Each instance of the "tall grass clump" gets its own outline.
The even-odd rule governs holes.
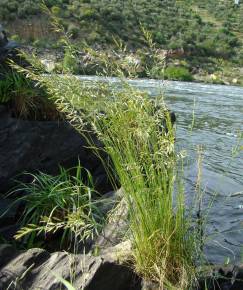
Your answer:
[[[47,90],[49,97],[53,100],[60,111],[65,114],[70,123],[82,134],[89,138],[89,133],[95,133],[104,146],[104,150],[108,153],[112,161],[112,166],[106,164],[111,176],[117,175],[120,183],[124,190],[129,212],[129,220],[130,236],[133,247],[133,260],[136,271],[146,279],[155,281],[160,289],[189,289],[195,278],[195,264],[200,253],[198,229],[193,225],[190,211],[186,211],[185,200],[185,194],[182,183],[176,169],[178,158],[174,148],[175,134],[170,118],[170,114],[163,101],[162,96],[153,101],[148,94],[132,87],[122,77],[122,69],[116,67],[122,78],[115,84],[104,81],[86,82],[68,74],[64,75],[53,74],[47,77],[34,72],[21,69],[25,74],[36,81]],[[106,59],[106,68],[110,68],[110,60]]]
[[[117,94],[116,102],[107,105],[106,115],[98,119],[95,123],[96,129],[108,153],[111,157],[125,193],[125,197],[129,207],[129,220],[134,252],[135,267],[138,273],[148,279],[158,282],[161,288],[172,285],[180,289],[186,289],[189,285],[193,276],[196,250],[195,245],[195,234],[191,228],[191,219],[185,215],[184,193],[178,185],[178,191],[174,196],[174,188],[176,177],[176,155],[174,149],[174,134],[168,112],[165,107],[155,109],[153,102],[145,95],[130,88]],[[168,127],[168,133],[162,126],[164,118]]]
[[[147,279],[155,281],[159,284],[161,289],[165,287],[175,287],[175,289],[188,289],[195,278],[195,264],[199,250],[198,231],[192,225],[191,215],[186,212],[184,191],[181,182],[177,180],[176,167],[177,155],[174,149],[175,138],[169,112],[163,103],[158,98],[159,106],[155,106],[155,101],[150,98],[148,94],[135,89],[122,80],[117,87],[108,83],[98,82],[81,82],[76,78],[69,76],[60,76],[54,75],[48,79],[41,76],[36,77],[42,85],[45,85],[50,95],[55,101],[57,106],[67,117],[72,125],[83,135],[94,131],[102,142],[105,150],[111,158],[113,167],[108,167],[111,175],[116,174],[125,193],[125,198],[129,208],[129,216],[130,230],[133,247],[133,258],[135,269],[139,274]]]

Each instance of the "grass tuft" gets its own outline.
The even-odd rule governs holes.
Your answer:
[[[55,233],[61,231],[61,235],[60,248],[64,245],[72,245],[73,239],[83,242],[92,237],[99,231],[102,221],[102,215],[97,206],[102,202],[97,198],[97,194],[93,188],[92,178],[89,173],[78,165],[76,168],[76,176],[71,175],[71,169],[67,170],[60,168],[60,174],[56,176],[52,176],[41,172],[34,174],[26,173],[34,180],[30,183],[20,183],[16,190],[9,194],[17,196],[14,203],[20,203],[24,204],[24,209],[20,221],[21,226],[20,230],[16,233],[15,238],[20,239],[24,238],[24,241],[30,248],[37,239],[37,235],[44,235],[44,239],[49,239]],[[84,176],[87,176],[84,181]]]

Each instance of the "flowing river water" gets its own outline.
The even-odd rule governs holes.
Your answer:
[[[154,97],[163,91],[166,103],[176,114],[177,118],[176,133],[176,142],[177,150],[187,150],[186,166],[184,170],[186,183],[186,193],[189,200],[195,196],[195,185],[197,181],[198,167],[197,163],[198,159],[197,149],[199,145],[202,149],[203,160],[201,168],[202,172],[201,181],[201,189],[204,193],[204,208],[203,212],[207,214],[207,241],[205,249],[206,255],[209,261],[213,263],[220,264],[227,262],[234,263],[243,262],[243,150],[239,150],[243,143],[243,87],[238,87],[218,85],[212,85],[197,83],[175,82],[163,82],[156,80],[141,79],[128,81],[133,85],[141,89],[149,92],[152,97]],[[95,77],[80,77],[81,79],[98,79]],[[109,81],[113,82],[117,82],[116,78],[110,78]]]

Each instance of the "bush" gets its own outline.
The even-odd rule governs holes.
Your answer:
[[[91,8],[82,8],[81,11],[81,18],[86,19],[94,19],[96,14],[96,10]]]
[[[68,27],[68,32],[72,39],[76,39],[77,38],[79,33],[79,29],[76,25],[72,24],[71,23]]]
[[[73,74],[78,73],[78,66],[77,61],[75,57],[71,51],[67,49],[65,52],[63,60],[63,70],[64,72],[75,73]]]
[[[56,6],[54,6],[51,8],[51,12],[56,16],[60,16],[61,15],[61,11],[62,11],[60,7]]]
[[[165,79],[175,80],[186,81],[192,81],[193,79],[192,75],[191,74],[187,68],[183,67],[176,67],[170,66],[165,69]]]

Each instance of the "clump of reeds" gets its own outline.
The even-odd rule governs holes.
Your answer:
[[[181,289],[188,287],[194,274],[195,250],[195,234],[192,229],[190,217],[186,217],[184,198],[184,193],[179,186],[177,191],[174,195],[174,188],[176,177],[176,164],[177,160],[174,148],[174,133],[168,113],[165,107],[155,110],[154,103],[147,96],[136,90],[127,88],[117,93],[115,101],[107,104],[106,113],[95,120],[95,128],[105,146],[105,149],[111,157],[125,193],[125,197],[129,206],[129,220],[134,252],[135,269],[144,277],[158,282],[161,287],[172,285]],[[165,123],[168,128],[168,132],[161,124]]]

